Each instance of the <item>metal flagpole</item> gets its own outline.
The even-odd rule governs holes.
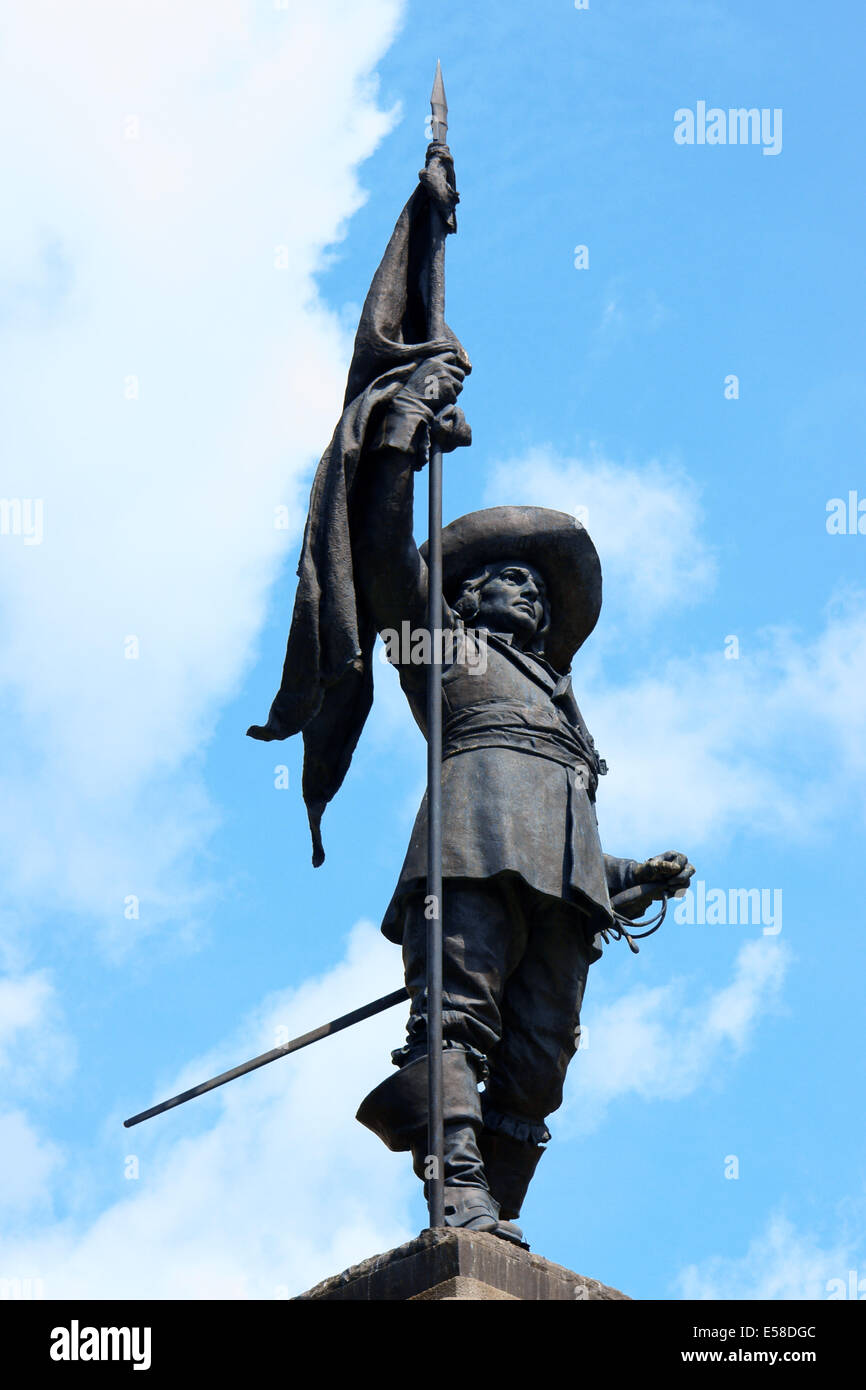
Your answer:
[[[444,1161],[442,1000],[443,988],[442,858],[441,851],[442,825],[441,788],[442,741],[442,450],[433,443],[430,452],[428,485],[428,623],[431,645],[427,693],[427,798],[428,820],[427,878],[427,982],[428,1103],[427,1184],[429,1224],[432,1228],[444,1226]],[[439,213],[431,199],[431,237],[428,312],[428,333],[432,340],[444,334],[444,259],[446,228]],[[438,61],[431,98],[433,143],[447,143],[447,107],[440,65]]]

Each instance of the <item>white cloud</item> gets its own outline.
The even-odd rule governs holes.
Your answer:
[[[6,1064],[6,1051],[11,1041],[20,1031],[32,1029],[41,1018],[52,990],[44,974],[32,974],[18,979],[6,978],[0,981],[0,1067]]]
[[[31,1226],[25,1234],[11,1234],[3,1241],[3,1278],[41,1278],[45,1297],[269,1298],[294,1294],[349,1265],[412,1237],[408,1199],[421,1191],[406,1155],[391,1155],[353,1116],[366,1091],[390,1073],[389,1051],[402,1041],[406,1009],[397,1008],[236,1081],[205,1098],[126,1132],[114,1116],[116,1199],[91,1220],[71,1216],[61,1223]],[[224,1045],[161,1082],[152,1099],[161,1099],[274,1045],[280,1026],[294,1036],[400,985],[400,955],[371,924],[361,923],[352,930],[344,959],[326,974],[294,991],[276,992]],[[41,1181],[47,1178],[55,1156],[45,1147],[34,1152],[30,1134],[26,1139]],[[139,1158],[139,1179],[124,1179],[129,1155]],[[111,1159],[102,1153],[99,1166],[104,1194]],[[77,1181],[66,1164],[64,1184]]]
[[[682,978],[656,988],[639,986],[610,1003],[594,1008],[590,996],[582,1014],[588,1035],[569,1074],[563,1118],[566,1128],[587,1132],[597,1127],[610,1104],[629,1095],[648,1100],[679,1100],[689,1095],[724,1062],[741,1054],[749,1045],[759,1019],[776,1006],[790,953],[779,942],[747,941],[739,950],[731,983],[695,1001]]]
[[[54,986],[44,971],[5,976],[0,981],[0,1073],[7,1096],[14,1088],[26,1093],[41,1089],[49,1075],[54,1085],[68,1076],[74,1068],[76,1049],[62,1022],[61,1010]]]
[[[124,896],[142,898],[141,928],[194,910],[200,894],[190,889],[188,863],[214,827],[215,815],[191,756],[204,746],[251,658],[271,583],[304,515],[304,481],[337,418],[350,345],[343,323],[318,300],[314,276],[363,197],[356,170],[394,120],[378,107],[373,69],[395,33],[403,5],[394,0],[259,8],[248,0],[194,0],[180,7],[162,0],[144,7],[93,0],[83,8],[36,1],[5,16],[2,82],[3,122],[20,137],[4,143],[3,176],[9,211],[0,230],[6,273],[7,331],[0,340],[6,438],[5,494],[44,500],[44,541],[39,546],[5,535],[0,685],[14,713],[15,738],[7,738],[2,823],[7,894],[116,922],[128,940],[135,927],[121,918]],[[274,529],[274,508],[288,506],[290,530]],[[138,660],[123,659],[129,635],[141,643]],[[125,399],[136,377],[140,396]]]
[[[57,1146],[41,1137],[23,1112],[18,1110],[0,1114],[0,1218],[7,1216],[17,1223],[22,1217],[48,1205],[48,1187],[61,1159],[60,1151]]]
[[[54,986],[44,971],[6,976],[0,980],[0,1084],[6,1105],[16,1093],[29,1103],[66,1081],[76,1067],[76,1046],[62,1024],[61,1011]],[[17,1108],[0,1111],[0,1219],[17,1225],[22,1219],[51,1206],[49,1186],[62,1160],[59,1148],[39,1132],[23,1109]]]
[[[861,693],[866,686],[866,596],[851,595],[830,605],[824,629],[809,642],[792,632],[770,631],[742,641],[740,659],[726,661],[723,650],[668,662],[657,672],[618,688],[602,683],[597,672],[577,694],[599,747],[612,769],[599,790],[599,816],[606,845],[624,853],[657,852],[681,840],[687,850],[719,844],[736,833],[754,833],[802,843],[843,814],[862,816],[861,786],[866,759],[866,711]]]
[[[851,1270],[855,1287],[862,1276],[863,1262],[862,1242],[842,1236],[828,1249],[814,1233],[798,1231],[787,1217],[777,1211],[769,1218],[764,1229],[750,1244],[746,1254],[739,1258],[714,1256],[685,1268],[677,1278],[678,1294],[685,1299],[712,1300],[748,1299],[753,1300],[816,1300],[851,1296]],[[858,1245],[860,1267],[858,1271]]]
[[[548,447],[537,447],[516,459],[506,461],[494,469],[486,494],[488,504],[539,505],[578,515],[592,537],[601,558],[606,589],[614,592],[613,602],[620,625],[632,618],[643,623],[671,605],[695,602],[707,592],[715,580],[715,564],[710,548],[700,535],[701,511],[697,486],[680,466],[652,461],[640,467],[620,465],[592,451],[591,458],[564,458]]]

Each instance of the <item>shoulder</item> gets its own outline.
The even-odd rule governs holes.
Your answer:
[[[398,629],[383,630],[382,635],[388,662],[396,668],[403,688],[408,694],[416,695],[426,689],[428,671],[436,655],[440,656],[443,668],[447,670],[457,662],[466,659],[464,653],[469,652],[468,659],[472,664],[472,644],[464,624],[457,614],[443,601],[442,625],[438,639],[432,639],[427,624],[419,626],[404,620]]]

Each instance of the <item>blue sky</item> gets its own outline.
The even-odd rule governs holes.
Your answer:
[[[399,1010],[129,1133],[123,1116],[400,983],[399,953],[377,935],[423,787],[425,751],[391,672],[377,662],[377,703],[345,786],[325,817],[326,865],[314,872],[300,792],[300,746],[252,743],[243,730],[264,718],[280,675],[309,479],[337,418],[360,303],[421,162],[434,60],[442,59],[461,203],[448,251],[448,318],[475,363],[462,398],[475,443],[446,461],[446,515],[507,501],[585,510],[606,574],[603,617],[573,669],[577,697],[610,769],[597,806],[605,847],[626,856],[687,849],[707,890],[781,893],[781,924],[667,922],[636,957],[613,945],[591,972],[583,1015],[589,1032],[523,1216],[533,1250],[640,1298],[827,1297],[831,1280],[866,1279],[862,1027],[863,910],[858,895],[866,763],[866,536],[827,534],[827,503],[866,486],[863,469],[862,194],[851,160],[864,26],[859,6],[723,3],[402,5],[393,0],[132,5],[91,2],[77,12],[39,2],[4,17],[2,101],[18,135],[4,153],[0,328],[5,498],[43,500],[42,543],[1,534],[2,871],[0,1019],[0,1278],[40,1280],[45,1296],[282,1297],[417,1232],[426,1214],[412,1173],[352,1119],[403,1033]],[[782,150],[674,143],[674,112],[698,104],[783,111]]]

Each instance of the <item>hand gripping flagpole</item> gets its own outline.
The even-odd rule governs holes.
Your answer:
[[[444,1227],[443,1008],[442,831],[441,779],[442,753],[442,450],[431,440],[428,483],[428,622],[431,660],[428,673],[427,700],[427,806],[428,810],[426,1008],[427,1017],[428,1083],[427,1193],[430,1228]],[[431,232],[428,299],[428,337],[433,340],[444,335],[444,263],[446,228],[436,205],[430,200]],[[440,65],[438,61],[431,98],[433,143],[447,143],[447,107]]]

